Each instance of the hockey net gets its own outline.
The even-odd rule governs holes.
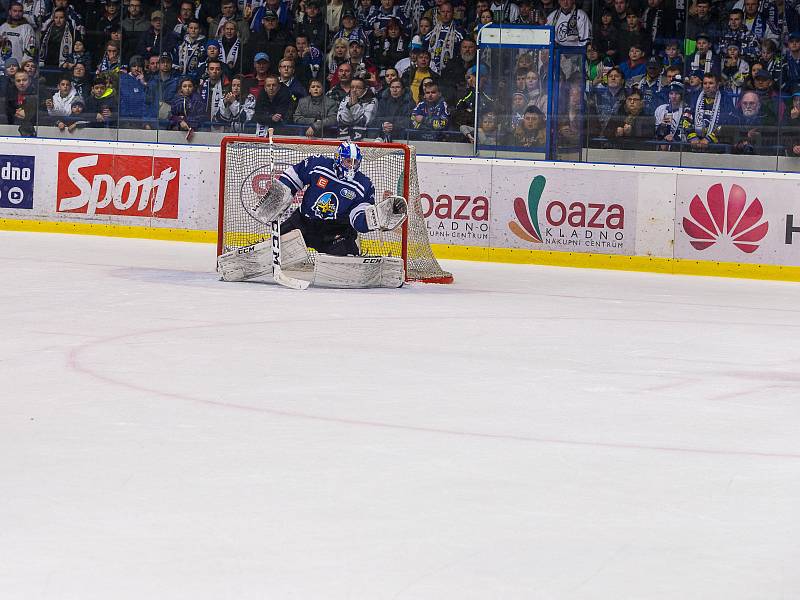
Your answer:
[[[220,196],[217,254],[265,240],[270,237],[269,228],[250,217],[243,207],[243,201],[252,205],[267,191],[271,181],[288,167],[316,154],[333,156],[340,141],[274,137],[274,173],[269,173],[270,153],[268,139],[255,137],[226,137],[221,141]],[[433,254],[429,241],[421,203],[414,148],[403,144],[391,144],[372,142],[358,142],[362,152],[361,171],[371,179],[378,199],[399,194],[408,200],[408,218],[402,227],[390,232],[373,232],[358,235],[361,254],[402,257],[406,264],[406,280],[439,283],[452,283],[453,276],[442,269]],[[300,191],[290,211],[298,206],[303,196]]]

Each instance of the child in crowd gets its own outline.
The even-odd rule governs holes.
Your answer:
[[[171,111],[169,119],[170,125],[170,129],[184,131],[186,132],[186,140],[191,142],[195,132],[202,124],[205,114],[205,104],[200,96],[196,91],[194,81],[189,77],[184,77],[181,81],[178,90],[178,94],[171,104]]]
[[[77,100],[83,101],[73,86],[71,76],[66,74],[60,76],[57,89],[53,96],[45,101],[45,105],[48,114],[62,132],[66,127],[65,121],[69,122],[70,120],[64,118],[72,116],[72,104]]]
[[[65,56],[65,59],[62,64],[62,68],[71,70],[75,64],[80,63],[84,65],[87,69],[91,70],[92,66],[92,58],[90,53],[85,48],[84,41],[79,39],[74,42],[73,51]]]

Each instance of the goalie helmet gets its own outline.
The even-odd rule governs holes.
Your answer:
[[[359,147],[353,142],[346,141],[341,143],[336,152],[334,162],[337,175],[351,181],[354,179],[355,175],[359,168],[362,159],[362,155]]]

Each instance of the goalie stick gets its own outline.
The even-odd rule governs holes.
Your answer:
[[[273,278],[276,283],[288,288],[300,290],[308,288],[310,282],[305,280],[297,279],[289,276],[284,273],[281,268],[280,222],[278,217],[270,223],[272,242],[273,272]],[[274,129],[268,129],[269,143],[269,169],[270,175],[274,181],[275,160],[273,136]]]

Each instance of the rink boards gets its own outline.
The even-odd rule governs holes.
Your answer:
[[[421,201],[435,255],[442,258],[789,280],[800,280],[800,174],[741,171],[434,157],[418,157]],[[5,138],[0,161],[0,228],[206,242],[215,242],[218,210],[219,151],[217,147]]]

